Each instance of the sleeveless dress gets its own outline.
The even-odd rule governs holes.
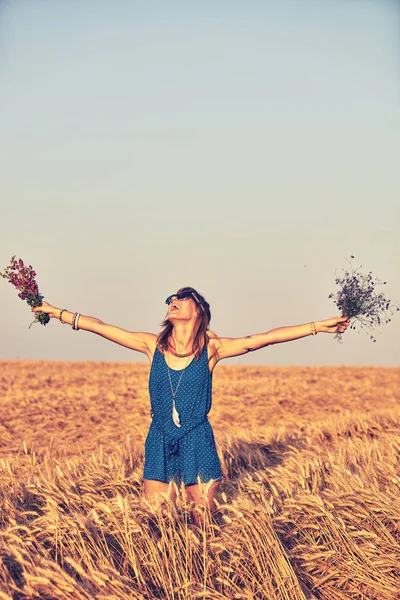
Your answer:
[[[203,482],[223,479],[212,428],[207,418],[212,402],[212,373],[209,372],[207,346],[199,359],[193,358],[185,371],[169,369],[173,388],[175,390],[182,375],[175,401],[179,415],[181,428],[175,425],[172,418],[172,397],[167,364],[164,356],[156,347],[150,371],[149,386],[152,420],[145,444],[144,479],[155,480],[167,483],[174,481],[178,484],[190,485],[198,483],[198,478]]]

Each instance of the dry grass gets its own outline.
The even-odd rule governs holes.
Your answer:
[[[142,493],[143,442],[150,422],[147,389],[148,366],[141,364],[57,363],[26,361],[2,361],[0,380],[0,600],[52,599],[188,599],[347,600],[393,600],[400,597],[400,368],[319,368],[217,367],[214,383],[214,405],[211,416],[226,477],[219,498],[219,512],[201,527],[190,524],[190,506],[183,496],[166,517],[145,504]]]

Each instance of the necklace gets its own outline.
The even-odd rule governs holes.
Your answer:
[[[194,352],[193,348],[190,352],[183,354],[177,353],[175,349],[168,343],[169,351],[175,356],[181,358],[185,358],[191,356]]]
[[[171,391],[173,403],[172,401],[172,418],[174,423],[177,427],[181,427],[180,421],[180,417],[176,407],[175,399],[184,373],[190,361],[187,362],[185,368],[181,372],[176,388],[174,390],[171,377],[169,364],[168,363],[168,357],[166,361],[167,363],[168,375]]]

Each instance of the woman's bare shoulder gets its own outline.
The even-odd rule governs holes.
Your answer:
[[[219,340],[220,340],[220,338],[216,332],[209,330],[206,332],[209,339],[209,343],[214,343]]]
[[[219,349],[221,346],[221,340],[217,333],[213,332],[215,331],[207,331],[208,338],[208,342],[209,356],[212,356],[216,357]]]

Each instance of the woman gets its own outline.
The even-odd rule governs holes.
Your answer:
[[[80,329],[92,332],[121,345],[146,354],[151,365],[149,381],[152,421],[145,444],[144,488],[146,498],[152,502],[158,502],[166,497],[174,500],[175,488],[171,482],[183,483],[190,498],[197,504],[205,506],[211,510],[215,508],[214,498],[222,477],[212,429],[206,417],[211,407],[212,373],[219,360],[244,354],[274,344],[294,340],[321,332],[328,333],[343,333],[351,321],[345,317],[334,317],[327,320],[273,329],[267,332],[239,338],[220,338],[208,330],[211,316],[209,303],[193,288],[185,286],[167,298],[168,313],[162,325],[163,329],[159,335],[141,332],[133,332],[105,323],[98,319],[54,307],[44,301],[42,307],[32,308],[33,312],[43,312],[54,318],[71,325],[75,330]]]

